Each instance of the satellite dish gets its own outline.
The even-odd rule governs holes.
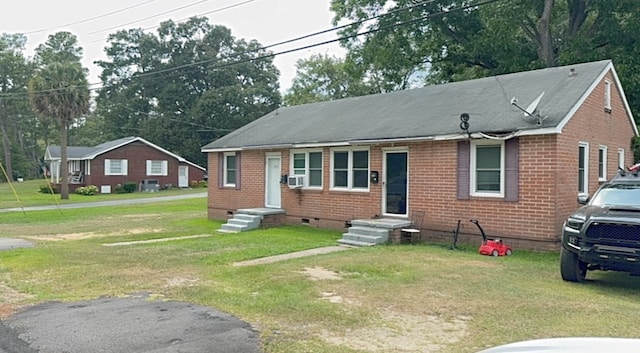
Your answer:
[[[532,116],[536,110],[539,103],[543,96],[544,96],[545,92],[544,91],[525,109],[524,113],[526,117]]]

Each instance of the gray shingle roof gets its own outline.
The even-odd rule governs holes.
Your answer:
[[[132,136],[106,142],[93,147],[89,147],[67,146],[67,154],[68,160],[92,160],[97,156],[135,141],[139,141],[152,147],[175,158],[180,162],[186,163],[200,169],[205,170],[205,168],[187,160],[182,157],[175,154],[140,137]],[[45,160],[54,160],[61,159],[61,151],[60,146],[48,146],[45,155]]]
[[[612,66],[609,60],[544,69],[439,85],[434,85],[416,89],[280,108],[250,123],[203,147],[203,151],[243,148],[266,148],[278,146],[313,144],[327,144],[376,140],[426,138],[460,134],[460,114],[467,112],[470,116],[470,132],[496,133],[501,132],[555,130],[561,128],[572,115],[574,110],[593,88],[595,84]],[[524,112],[510,103],[513,97],[517,98],[517,105],[525,109],[544,91],[543,96],[538,105],[540,116],[545,119],[539,125],[535,117],[525,118]]]

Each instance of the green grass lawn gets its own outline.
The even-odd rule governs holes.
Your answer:
[[[436,352],[471,353],[486,347],[513,341],[543,337],[590,336],[640,337],[635,325],[640,307],[638,278],[616,273],[590,273],[588,283],[580,284],[563,282],[558,273],[558,253],[536,253],[516,250],[514,256],[497,258],[478,255],[475,246],[454,250],[435,244],[378,246],[295,259],[264,265],[234,267],[234,262],[335,244],[341,233],[303,226],[290,226],[232,234],[214,233],[222,223],[206,220],[206,202],[205,198],[108,208],[0,213],[0,235],[33,240],[37,247],[0,252],[0,314],[21,306],[51,300],[75,301],[106,296],[119,297],[145,291],[163,299],[186,301],[213,307],[248,321],[260,332],[265,352],[346,352]],[[106,243],[184,236],[189,235],[211,235],[207,237],[127,246],[105,247]]]

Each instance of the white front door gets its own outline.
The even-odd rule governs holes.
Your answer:
[[[280,187],[281,173],[281,158],[280,154],[266,154],[265,187],[265,207],[272,208],[281,208],[281,191]]]
[[[178,173],[178,187],[183,188],[185,188],[189,186],[188,181],[189,177],[188,172],[188,166],[179,166]]]

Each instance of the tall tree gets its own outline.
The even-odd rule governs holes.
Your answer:
[[[83,68],[79,61],[80,57],[72,54],[82,52],[82,50],[73,46],[65,46],[61,50],[59,44],[61,38],[63,43],[76,43],[75,36],[67,32],[62,32],[51,36],[46,44],[37,48],[37,62],[42,65],[29,83],[29,96],[34,109],[44,121],[52,119],[58,124],[60,135],[61,161],[60,171],[61,177],[61,199],[69,199],[68,183],[67,158],[68,130],[70,125],[89,112],[90,94],[86,74],[87,70]],[[50,55],[53,51],[57,55]],[[69,55],[64,54],[67,50]]]
[[[335,14],[334,23],[352,21],[356,23],[340,32],[345,38],[343,44],[349,51],[348,60],[353,60],[368,71],[368,76],[377,78],[383,89],[406,89],[408,78],[422,71],[427,72],[426,83],[440,83],[594,60],[611,59],[615,62],[630,100],[640,102],[640,72],[636,70],[638,58],[636,40],[640,35],[640,27],[634,19],[640,17],[640,2],[632,0],[568,0],[564,1],[544,0],[428,0],[332,0],[331,7]],[[367,31],[368,35],[357,35]]]
[[[20,115],[25,116],[29,115],[29,109],[24,105],[27,89],[27,83],[32,71],[32,67],[23,53],[26,42],[26,36],[19,34],[2,34],[0,37],[0,132],[2,135],[2,148],[4,155],[4,166],[9,179],[14,176],[12,145],[19,141],[15,139],[23,136],[20,132]],[[25,172],[19,172],[20,175]]]
[[[210,24],[206,18],[195,17],[186,22],[178,24],[172,21],[162,23],[155,34],[146,33],[139,29],[118,32],[110,36],[108,45],[105,49],[108,59],[97,63],[103,69],[101,77],[104,86],[97,97],[97,110],[107,125],[116,129],[116,138],[134,134],[143,137],[202,165],[206,165],[206,157],[200,151],[201,146],[263,115],[279,106],[281,99],[278,89],[278,73],[269,54],[255,41],[236,40],[228,28]]]
[[[296,64],[297,70],[292,86],[288,91],[284,97],[284,104],[289,106],[336,99],[375,93],[381,93],[376,88],[366,82],[363,76],[363,72],[352,65],[344,59],[322,55],[313,55],[311,58],[298,60]]]

